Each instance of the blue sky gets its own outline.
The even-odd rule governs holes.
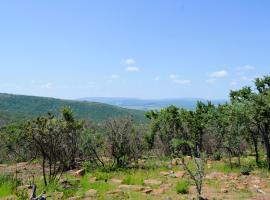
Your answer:
[[[0,92],[56,97],[69,99],[94,96],[121,97],[156,98],[200,97],[210,99],[227,98],[229,90],[239,88],[244,85],[252,85],[252,79],[257,76],[267,75],[270,71],[270,1],[236,0],[113,0],[38,0],[0,0]]]

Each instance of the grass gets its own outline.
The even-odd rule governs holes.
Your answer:
[[[183,179],[184,180],[179,181],[176,186],[176,192],[179,194],[187,194],[189,193],[189,189],[190,185],[188,181]]]
[[[177,178],[167,177],[160,174],[161,171],[176,171],[183,170],[178,166],[173,166],[172,168],[168,168],[169,160],[159,160],[155,158],[146,161],[144,168],[123,169],[119,169],[115,171],[104,171],[100,169],[88,173],[77,182],[74,176],[70,173],[65,174],[64,176],[72,185],[69,189],[65,189],[60,183],[51,184],[47,187],[44,187],[43,180],[37,178],[36,183],[38,187],[37,193],[39,194],[44,190],[46,190],[49,197],[55,191],[64,193],[64,200],[68,197],[78,196],[82,197],[88,190],[93,189],[97,190],[98,195],[97,199],[135,199],[148,199],[161,200],[170,197],[173,199],[186,199],[193,196],[192,192],[194,188],[194,184],[189,180],[187,175],[183,178]],[[151,179],[161,180],[165,184],[171,184],[171,187],[166,189],[164,194],[159,195],[145,194],[141,192],[130,191],[126,191],[122,193],[116,198],[112,195],[106,194],[109,192],[114,191],[118,188],[118,184],[114,183],[109,180],[113,178],[123,180],[123,184],[134,185],[143,185],[144,180]],[[203,188],[208,191],[212,191],[212,196],[206,196],[211,199],[214,195],[218,200],[224,195],[229,198],[234,199],[245,199],[255,194],[247,190],[230,190],[229,194],[224,194],[220,192],[225,182],[219,179],[218,180],[206,179]],[[212,161],[211,167],[209,170],[206,166],[207,174],[212,172],[233,173],[241,174],[241,167],[235,167],[231,170],[230,166],[222,161]],[[14,194],[14,182],[11,177],[0,176],[0,198]],[[266,179],[270,174],[259,168],[256,168],[251,174],[260,177],[270,186],[270,180]],[[248,162],[253,162],[252,158],[242,158],[242,165],[250,163]],[[152,186],[151,189],[159,189],[161,186]],[[89,181],[94,177],[98,180],[94,182]],[[228,183],[231,189],[236,185]],[[192,162],[190,164],[192,168]]]
[[[16,180],[13,179],[13,177],[6,175],[0,175],[0,197],[4,197],[9,195],[13,195],[11,194],[13,193],[16,186]]]

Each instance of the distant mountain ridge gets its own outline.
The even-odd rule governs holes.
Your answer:
[[[97,102],[104,103],[121,107],[126,108],[144,110],[159,109],[172,105],[188,109],[194,109],[196,106],[197,101],[207,102],[208,100],[200,98],[181,98],[161,99],[143,99],[131,98],[111,97],[86,97],[78,100],[82,101],[93,102]],[[216,105],[225,103],[226,101],[225,99],[221,99],[219,100],[210,100],[212,103]]]
[[[47,114],[49,111],[57,115],[62,108],[67,106],[71,108],[77,118],[96,121],[98,122],[106,120],[110,118],[116,117],[131,116],[138,122],[146,122],[145,113],[144,111],[138,110],[128,109],[106,104],[102,103],[92,102],[86,102],[71,100],[67,100],[52,98],[31,96],[21,95],[8,94],[0,93],[0,125],[10,121],[19,121],[29,119]]]

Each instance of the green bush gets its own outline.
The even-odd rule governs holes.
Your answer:
[[[214,152],[212,157],[213,157],[214,160],[217,161],[221,160],[221,156],[222,157],[220,152]]]
[[[241,174],[244,175],[251,175],[249,174],[253,171],[253,167],[250,165],[248,166],[243,166],[241,170]]]
[[[188,181],[186,180],[182,180],[178,182],[176,186],[176,190],[178,194],[188,194],[190,185]]]

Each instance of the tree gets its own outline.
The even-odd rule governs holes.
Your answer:
[[[137,162],[144,148],[143,145],[143,136],[141,132],[134,126],[133,120],[129,117],[123,117],[125,118],[120,118],[108,120],[106,123],[107,137],[107,143],[109,147],[110,155],[113,159],[114,161],[113,166],[114,164],[118,167],[125,167],[132,161],[133,161]]]
[[[62,118],[60,119],[55,118],[52,114],[49,113],[48,116],[43,117],[39,117],[25,124],[23,130],[24,137],[30,148],[29,150],[36,153],[36,156],[42,158],[42,164],[44,183],[46,186],[49,183],[59,180],[63,172],[68,169],[74,164],[77,148],[78,139],[80,132],[82,128],[82,124],[74,120],[73,116],[71,111],[65,108],[62,113]],[[48,173],[46,173],[46,168],[48,168]]]

